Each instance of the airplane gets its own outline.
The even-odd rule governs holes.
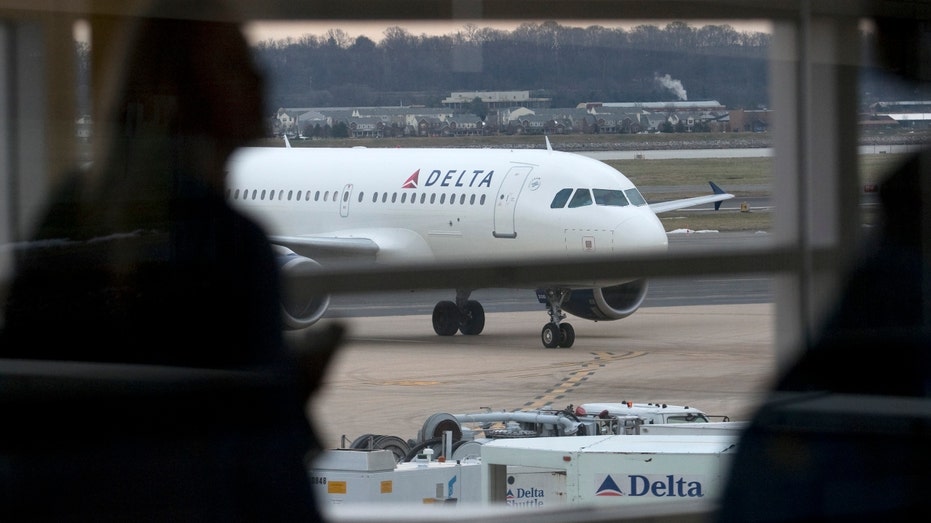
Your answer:
[[[282,273],[353,260],[384,264],[412,262],[482,262],[505,260],[665,252],[669,241],[657,213],[709,203],[717,210],[723,200],[734,198],[712,182],[710,195],[649,204],[626,176],[603,162],[582,155],[554,150],[546,137],[546,149],[393,148],[292,148],[286,140],[286,147],[242,147],[228,161],[226,197],[233,206],[263,225],[278,253]],[[545,304],[549,319],[540,333],[545,348],[570,348],[575,340],[575,328],[566,321],[566,313],[593,321],[619,320],[633,314],[645,300],[648,282],[641,278],[612,281],[565,278],[536,288],[539,301]],[[484,307],[470,296],[473,289],[455,288],[455,299],[437,302],[432,315],[434,331],[441,336],[481,334],[485,323]],[[299,296],[282,300],[285,329],[301,329],[312,325],[326,313],[329,296]]]

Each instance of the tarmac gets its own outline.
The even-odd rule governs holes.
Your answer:
[[[646,307],[619,321],[595,322],[569,317],[577,333],[573,348],[545,349],[539,336],[547,316],[542,311],[488,313],[482,335],[441,337],[433,332],[430,315],[339,318],[347,328],[347,337],[326,374],[323,385],[307,406],[324,448],[345,448],[357,437],[372,434],[397,436],[405,440],[414,439],[428,417],[435,413],[474,413],[489,409],[497,411],[532,410],[548,405],[558,408],[589,402],[649,402],[694,406],[715,419],[747,420],[762,400],[775,372],[774,305],[758,304]]]

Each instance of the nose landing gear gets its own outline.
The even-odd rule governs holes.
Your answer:
[[[537,291],[538,297],[545,302],[551,321],[544,326],[541,332],[541,339],[545,348],[569,348],[573,345],[575,338],[575,333],[572,325],[562,321],[567,317],[560,307],[570,295],[571,290],[565,289],[545,289]]]

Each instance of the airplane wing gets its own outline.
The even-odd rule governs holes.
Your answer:
[[[721,201],[733,198],[733,194],[727,193],[713,182],[709,182],[714,194],[706,196],[695,197],[651,204],[650,205],[651,210],[655,213],[660,213],[707,203],[715,203],[715,210],[718,210]]]
[[[269,239],[272,244],[283,246],[302,256],[313,258],[325,258],[351,256],[374,257],[378,250],[378,245],[370,238],[356,237],[330,236],[325,237],[317,236],[270,236]]]
[[[410,229],[385,227],[383,228],[363,228],[338,231],[324,234],[300,236],[292,236],[274,235],[269,237],[271,243],[285,247],[302,256],[320,261],[340,259],[345,260],[385,262],[400,262],[414,260],[432,259],[433,255],[423,237]]]

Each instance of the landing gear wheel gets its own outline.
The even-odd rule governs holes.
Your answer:
[[[559,325],[560,335],[561,333],[560,339],[559,346],[563,348],[569,348],[573,345],[575,338],[575,334],[574,329],[571,324],[567,323],[562,323]]]
[[[459,330],[465,335],[479,335],[483,330],[485,322],[485,313],[481,304],[477,301],[473,300],[468,300],[465,306],[465,313],[463,314],[459,323]]]
[[[459,321],[460,313],[458,308],[454,302],[450,301],[441,301],[434,307],[432,318],[435,333],[441,336],[453,336],[459,329]]]
[[[541,337],[544,347],[549,348],[558,348],[561,336],[559,326],[554,323],[548,323],[542,328]]]

